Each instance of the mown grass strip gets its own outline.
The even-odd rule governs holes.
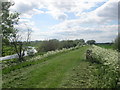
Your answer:
[[[63,79],[65,79],[66,75],[66,73],[71,71],[71,69],[79,64],[81,60],[85,59],[85,55],[86,49],[89,47],[87,46],[83,47],[82,47],[78,49],[71,51],[67,52],[69,53],[64,53],[56,55],[55,56],[51,58],[47,58],[46,61],[45,61],[41,63],[36,64],[29,67],[22,68],[18,70],[12,72],[4,75],[3,78],[4,78],[3,80],[4,84],[3,82],[3,87],[12,87],[16,88],[14,87],[25,88],[56,88],[61,84]]]
[[[29,61],[29,60],[16,64],[18,65],[13,65],[9,67],[3,68],[2,70],[2,74],[6,74],[11,72],[12,71],[22,68],[30,66],[36,64],[41,63],[52,58],[56,56],[64,53],[68,53],[70,51],[66,51],[64,52],[60,52],[49,56],[39,60],[39,59],[35,61]],[[31,58],[26,58],[29,59]],[[34,55],[34,57],[35,57],[35,56]]]

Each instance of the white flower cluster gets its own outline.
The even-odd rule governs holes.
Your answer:
[[[109,66],[115,70],[117,70],[119,67],[119,60],[118,55],[119,57],[120,53],[117,52],[117,51],[110,49],[106,49],[93,45],[92,48],[92,52],[93,58],[94,58],[104,65],[108,65]]]
[[[67,48],[60,49],[62,50],[49,51],[45,54],[41,55],[39,55],[31,59],[31,61],[41,59],[45,57],[47,57],[51,55],[56,54],[62,52],[64,52],[72,50],[79,48],[79,46],[75,46],[77,47],[73,47],[66,49]],[[29,60],[28,59],[28,61],[29,61]]]

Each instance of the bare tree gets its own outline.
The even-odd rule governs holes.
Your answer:
[[[16,29],[15,31],[9,39],[11,43],[14,47],[15,51],[17,54],[19,59],[18,59],[20,62],[25,60],[24,59],[25,52],[27,49],[27,47],[30,43],[31,30],[27,27],[27,32],[25,33],[26,32],[23,33],[22,31],[22,33],[18,30]],[[26,24],[25,23],[25,25],[26,25]]]

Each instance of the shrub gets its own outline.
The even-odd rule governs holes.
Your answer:
[[[105,83],[104,87],[116,87],[117,85],[117,84],[119,77],[119,72],[120,74],[119,67],[119,61],[118,57],[120,53],[119,53],[115,50],[110,49],[106,49],[93,45],[91,49],[93,51],[91,52],[90,53],[90,54],[92,58],[86,58],[90,61],[95,62],[99,62],[100,64],[98,76],[98,78],[101,78],[102,76],[102,83]]]
[[[94,40],[88,40],[86,43],[90,45],[95,44],[97,42]]]
[[[41,49],[38,51],[45,51],[45,52],[54,50],[58,49],[59,45],[59,41],[55,39],[47,41],[45,41],[42,42],[42,44],[39,49]]]

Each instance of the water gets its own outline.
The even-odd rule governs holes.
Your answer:
[[[0,57],[0,61],[5,60],[16,58],[18,58],[18,55],[17,54],[13,54],[13,55],[6,56],[4,57]],[[23,56],[28,56],[27,53],[27,51],[25,51],[25,55]]]

